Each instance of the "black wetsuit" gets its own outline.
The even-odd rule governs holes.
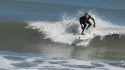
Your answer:
[[[82,35],[86,27],[87,26],[87,29],[92,25],[89,21],[89,20],[91,17],[90,15],[87,19],[85,16],[81,16],[83,17],[79,17],[81,18],[79,19],[82,30],[82,34],[81,32]],[[87,25],[88,24],[88,27]],[[84,25],[84,26],[83,27],[83,25]]]

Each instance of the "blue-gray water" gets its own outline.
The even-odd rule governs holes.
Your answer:
[[[0,63],[4,63],[0,65],[0,70],[18,70],[22,69],[27,70],[27,69],[32,70],[30,69],[37,70],[91,70],[124,70],[125,68],[125,61],[124,63],[125,55],[125,29],[125,1],[123,0],[0,0]],[[83,37],[85,40],[81,39],[81,40],[77,39],[77,35],[79,39],[79,34],[81,32],[79,22],[79,17],[83,15],[84,15],[85,12],[89,12],[95,19],[97,25],[96,28],[92,28],[87,31],[86,29],[86,34],[85,39],[82,35],[81,38]]]
[[[123,0],[117,1],[119,0],[100,0],[102,1],[96,0],[79,0],[75,1],[77,0],[56,0],[52,1],[48,0],[1,0],[0,3],[0,20],[3,21],[11,20],[12,21],[30,21],[47,20],[53,20],[57,21],[57,20],[61,19],[62,15],[65,15],[63,14],[67,13],[72,16],[77,15],[78,13],[78,11],[83,11],[83,14],[87,11],[89,10],[92,11],[94,10],[98,16],[103,17],[101,18],[109,20],[117,24],[124,24],[125,14],[125,1]]]

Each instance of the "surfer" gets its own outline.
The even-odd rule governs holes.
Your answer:
[[[80,17],[79,21],[80,21],[81,29],[82,29],[82,32],[81,35],[84,35],[84,30],[89,28],[92,24],[90,23],[90,21],[89,21],[90,19],[93,20],[94,24],[93,24],[93,27],[95,27],[95,21],[94,18],[93,18],[88,13],[85,13],[85,15],[81,17]],[[88,25],[88,26],[87,25]],[[87,27],[86,26],[87,26]]]

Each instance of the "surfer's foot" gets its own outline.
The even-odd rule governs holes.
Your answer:
[[[81,33],[81,35],[86,35],[83,33]]]
[[[89,28],[86,28],[86,30],[89,30]]]

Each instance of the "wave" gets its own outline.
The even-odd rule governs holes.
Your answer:
[[[120,26],[114,25],[110,23],[108,23],[108,26],[106,23],[104,24],[97,22],[100,19],[96,20],[97,23],[96,28],[91,27],[89,30],[86,30],[85,34],[87,35],[83,36],[80,35],[81,29],[79,25],[79,23],[76,18],[71,18],[73,19],[67,19],[57,22],[50,22],[46,21],[38,22],[32,22],[28,24],[29,23],[19,22],[0,22],[0,50],[6,50],[22,52],[33,52],[37,53],[41,52],[40,48],[42,47],[53,46],[58,45],[58,47],[67,46],[81,46],[96,47],[100,47],[107,46],[107,47],[111,46],[116,47],[114,46],[119,47],[122,49],[125,45],[124,40],[125,42],[125,35],[124,26]],[[80,41],[79,39],[80,36]]]
[[[121,26],[115,25],[112,23],[108,21],[106,21],[102,19],[98,16],[93,13],[90,12],[90,14],[91,14],[93,18],[95,18],[96,23],[96,27],[95,28],[91,27],[90,29],[85,31],[85,34],[87,35],[81,36],[80,35],[81,30],[78,19],[73,17],[74,18],[71,18],[67,17],[63,18],[63,20],[56,22],[41,21],[37,22],[27,22],[29,23],[27,27],[28,28],[34,29],[38,29],[39,33],[45,34],[44,40],[45,39],[50,39],[55,42],[63,43],[67,44],[74,45],[74,44],[78,46],[83,45],[87,46],[90,42],[93,39],[98,36],[100,36],[100,40],[101,39],[108,35],[118,34],[119,36],[124,35],[125,35],[125,26]],[[80,36],[80,41],[79,39]]]
[[[0,49],[5,49],[5,46],[9,46],[7,47],[11,46],[9,45],[17,47],[17,45],[20,46],[35,45],[39,43],[44,44],[50,43],[54,42],[67,44],[71,45],[80,46],[89,46],[91,44],[99,44],[98,41],[103,41],[103,42],[107,41],[108,44],[111,39],[112,40],[115,41],[116,40],[120,43],[122,41],[124,41],[125,30],[125,26],[121,26],[115,25],[112,23],[108,21],[106,21],[102,19],[96,15],[92,13],[89,13],[95,18],[96,22],[96,26],[95,28],[91,27],[90,28],[89,30],[85,30],[85,34],[87,35],[80,35],[81,31],[81,29],[79,23],[78,18],[72,17],[63,17],[63,19],[59,21],[55,22],[44,21],[34,22],[30,22],[26,23],[22,22],[0,22],[0,45],[4,47],[0,47]],[[115,40],[113,39],[112,38],[112,37],[114,38],[115,36]],[[110,40],[106,40],[108,39],[110,39]],[[79,38],[80,36],[80,40]],[[99,40],[98,39],[99,37]]]

